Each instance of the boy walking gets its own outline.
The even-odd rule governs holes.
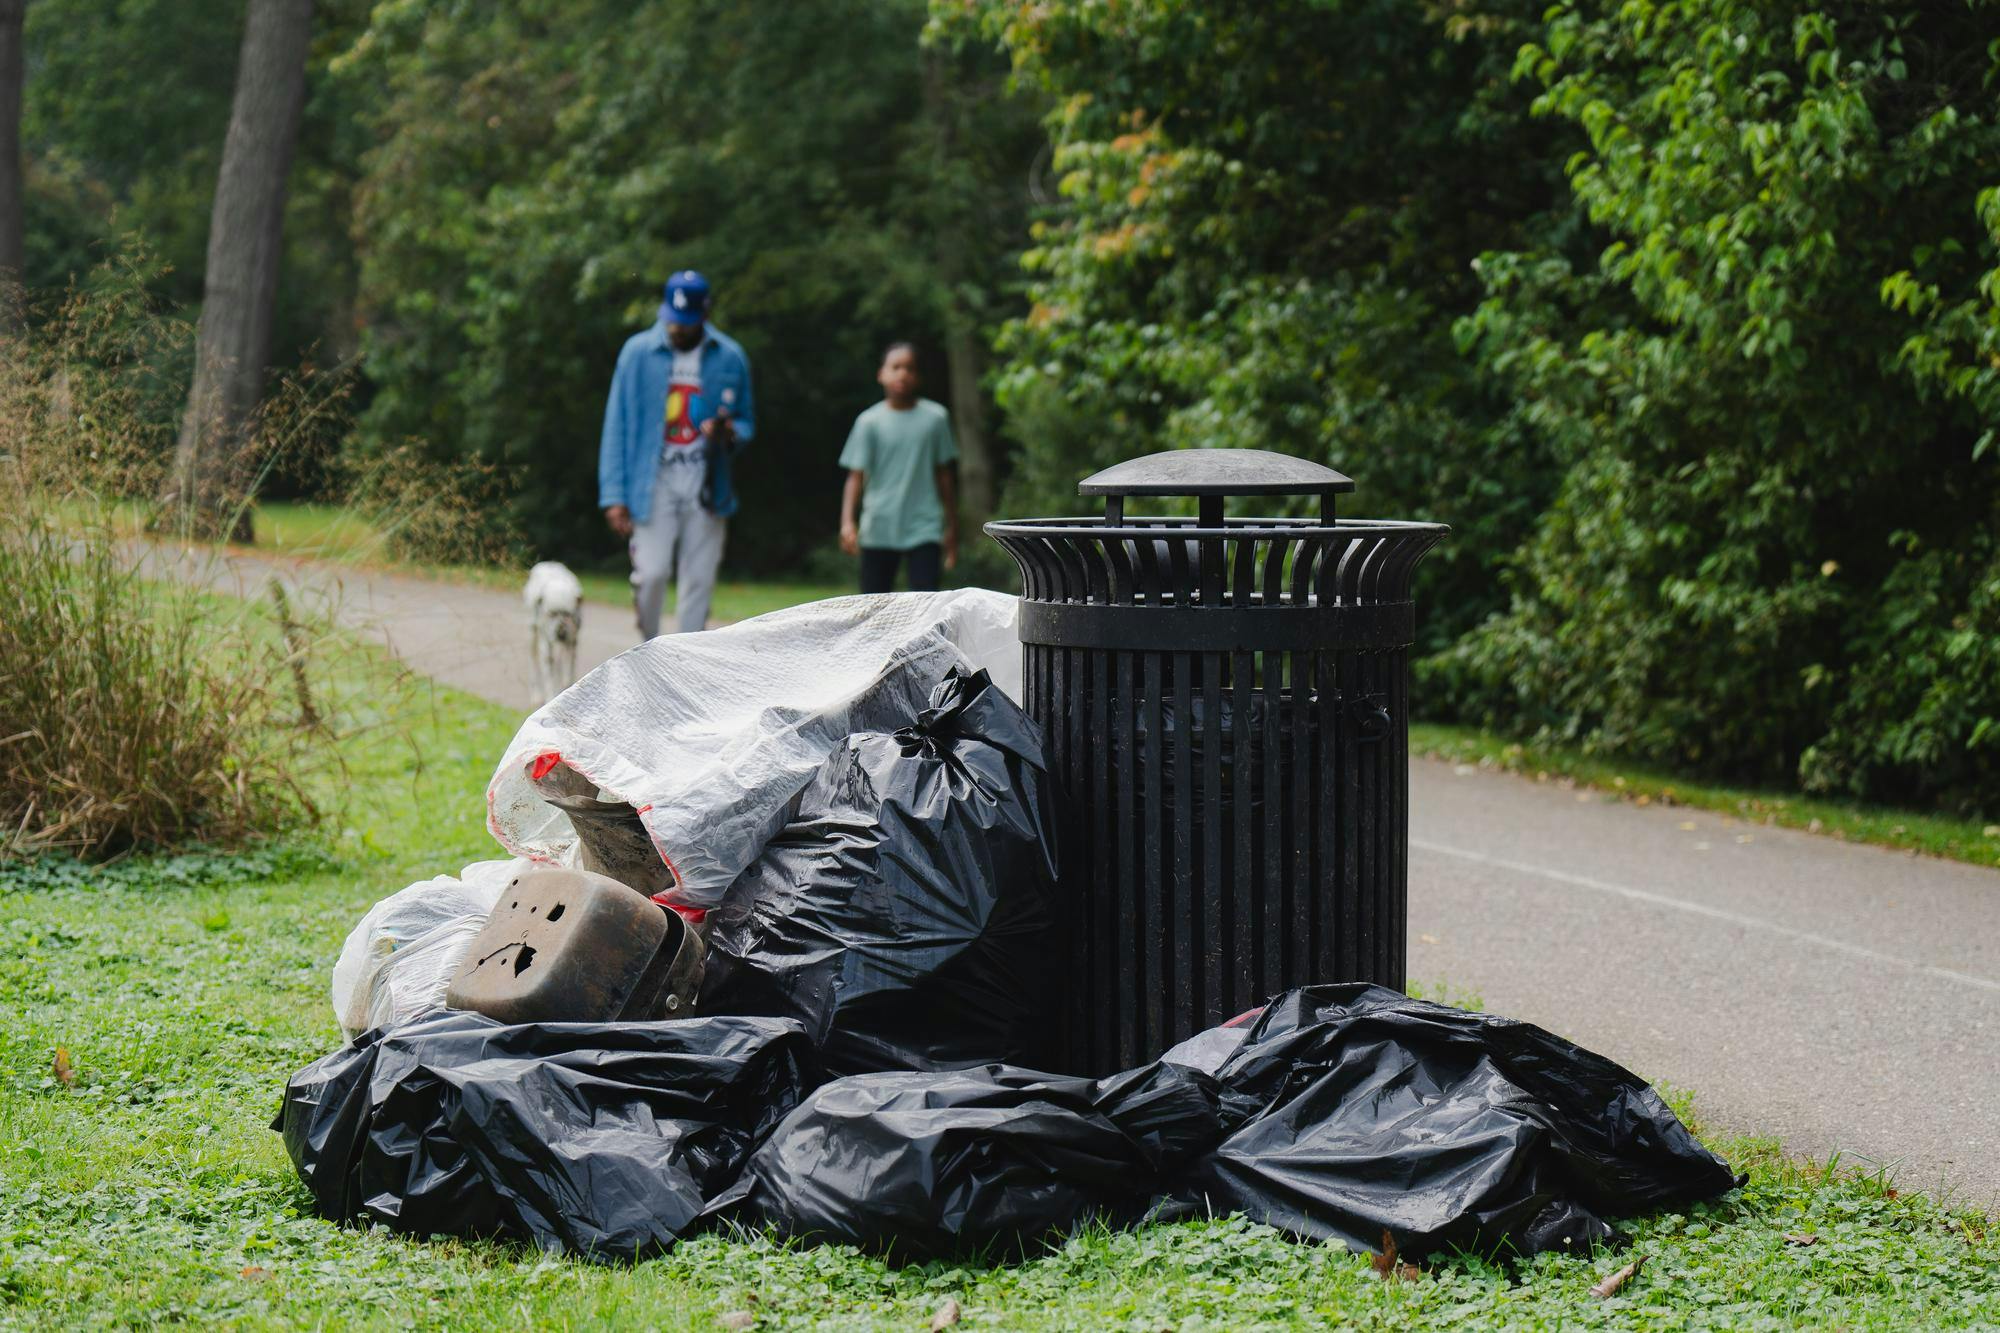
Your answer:
[[[941,569],[955,567],[957,554],[956,487],[951,465],[958,455],[946,408],[918,395],[919,380],[914,345],[900,341],[886,349],[877,376],[885,400],[859,414],[840,456],[840,465],[848,470],[841,503],[840,540],[843,551],[860,557],[860,584],[862,593],[890,592],[898,566],[907,558],[912,591],[936,591]]]

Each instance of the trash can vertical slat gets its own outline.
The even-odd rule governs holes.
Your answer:
[[[1289,772],[1281,779],[1289,807],[1285,889],[1290,922],[1286,933],[1285,976],[1309,975],[1315,922],[1313,886],[1310,882],[1313,831],[1308,818],[1311,700],[1311,653],[1295,651],[1291,656],[1289,721],[1291,733]],[[1293,607],[1306,606],[1310,598],[1314,576],[1332,552],[1330,544],[1316,533],[1301,540],[1291,579]]]
[[[1231,677],[1232,707],[1229,732],[1231,801],[1236,835],[1230,865],[1231,921],[1230,951],[1231,1003],[1243,1002],[1257,994],[1255,963],[1256,952],[1255,907],[1256,884],[1253,832],[1254,803],[1250,724],[1254,661],[1252,654],[1239,651],[1232,655]],[[1218,747],[1223,737],[1218,727]]]
[[[1313,783],[1320,806],[1312,866],[1315,884],[1336,886],[1334,893],[1319,893],[1324,907],[1324,922],[1312,954],[1312,975],[1319,978],[1340,976],[1340,944],[1352,934],[1346,922],[1349,899],[1340,893],[1340,743],[1347,730],[1340,716],[1340,686],[1334,677],[1335,655],[1323,651],[1316,665],[1316,684],[1320,693],[1320,746],[1314,758],[1318,763]],[[1323,705],[1329,698],[1334,707]]]
[[[1259,909],[1256,929],[1263,946],[1260,950],[1261,966],[1257,980],[1259,994],[1274,993],[1283,972],[1284,935],[1289,923],[1287,919],[1283,788],[1281,782],[1283,711],[1283,652],[1267,651],[1261,655],[1260,666],[1263,689],[1262,803],[1264,810],[1264,836],[1263,878],[1257,904]]]
[[[1173,730],[1174,745],[1167,759],[1173,790],[1171,842],[1173,850],[1172,966],[1177,990],[1191,995],[1198,1008],[1202,982],[1197,962],[1201,945],[1197,938],[1200,922],[1196,905],[1197,833],[1193,817],[1195,788],[1199,775],[1197,751],[1192,742],[1196,734],[1192,688],[1195,656],[1177,652],[1170,661],[1177,723]]]
[[[1090,653],[1090,728],[1094,740],[1090,806],[1078,808],[1077,815],[1091,825],[1089,862],[1064,861],[1070,869],[1071,901],[1084,896],[1083,914],[1091,922],[1090,986],[1072,1007],[1072,1015],[1080,1013],[1081,1023],[1073,1022],[1074,1030],[1090,1034],[1088,1062],[1071,1061],[1073,1067],[1089,1067],[1113,1062],[1117,1014],[1111,979],[1115,973],[1117,896],[1108,890],[1114,882],[1115,843],[1112,830],[1097,815],[1116,801],[1111,769],[1114,748],[1105,741],[1109,734],[1108,701],[1111,674],[1108,654]],[[1086,896],[1076,893],[1073,882],[1077,865],[1087,866],[1088,883],[1099,886],[1099,891]]]

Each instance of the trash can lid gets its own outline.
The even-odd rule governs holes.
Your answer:
[[[1077,485],[1080,496],[1164,495],[1173,496],[1291,494],[1352,492],[1356,484],[1347,476],[1314,461],[1266,450],[1222,448],[1193,448],[1164,451],[1124,461],[1089,476]]]

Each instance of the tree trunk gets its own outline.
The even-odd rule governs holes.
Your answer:
[[[176,449],[168,490],[199,535],[218,535],[227,527],[248,538],[250,470],[248,443],[270,353],[287,186],[305,95],[305,76],[314,0],[250,0],[231,114],[212,212],[193,380]]]
[[[20,286],[24,271],[24,186],[20,139],[24,79],[23,32],[26,0],[0,0],[0,333],[19,327],[22,315]]]
[[[985,422],[984,401],[980,383],[984,368],[984,348],[978,329],[967,320],[954,319],[946,331],[946,352],[951,383],[951,409],[960,456],[960,505],[975,527],[991,517],[995,500],[995,472],[992,446]]]
[[[964,199],[944,199],[937,214],[947,220],[937,228],[938,250],[935,256],[940,290],[945,293],[942,312],[946,330],[946,354],[950,384],[950,409],[959,450],[960,509],[975,528],[993,515],[995,474],[992,442],[985,425],[985,412],[980,383],[984,366],[984,351],[975,316],[960,293],[969,265],[964,232]],[[938,48],[926,48],[923,58],[923,98],[930,123],[933,179],[942,192],[950,178],[957,130],[944,53]]]

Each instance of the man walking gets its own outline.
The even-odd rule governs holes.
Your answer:
[[[643,641],[658,634],[667,579],[677,580],[677,628],[683,632],[705,628],[729,518],[738,507],[731,469],[735,454],[755,435],[750,365],[739,344],[706,322],[711,289],[702,274],[689,270],[668,278],[657,324],[628,338],[619,355],[605,414],[599,458],[599,502],[613,531],[628,540],[638,627]]]

